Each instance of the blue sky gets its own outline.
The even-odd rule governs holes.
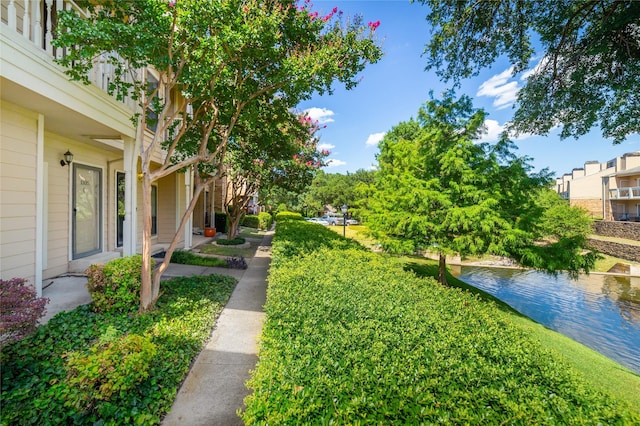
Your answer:
[[[425,71],[426,58],[421,55],[430,35],[430,29],[426,21],[427,10],[425,6],[405,0],[356,0],[344,1],[314,0],[312,9],[328,13],[335,5],[348,16],[363,15],[364,23],[381,20],[376,35],[382,42],[384,56],[378,63],[367,66],[361,75],[362,81],[356,88],[349,91],[337,86],[333,95],[316,96],[298,106],[298,110],[304,110],[327,126],[319,132],[321,147],[331,150],[329,166],[324,169],[327,173],[343,173],[376,167],[377,141],[395,125],[416,116],[418,109],[428,100],[431,89],[437,97],[452,85],[440,81],[434,71]],[[640,150],[640,135],[633,135],[620,145],[613,145],[610,140],[603,139],[597,127],[590,134],[578,139],[560,139],[557,130],[545,137],[536,136],[522,137],[516,140],[519,155],[526,155],[533,158],[532,163],[536,171],[546,167],[558,175],[569,172],[574,168],[582,167],[586,161],[594,160],[603,162],[625,153]],[[524,84],[520,76],[511,77],[507,60],[498,60],[491,69],[482,70],[478,76],[464,81],[456,93],[470,95],[476,108],[483,108],[488,114],[486,141],[495,141],[502,126],[513,117],[512,107],[518,88]]]

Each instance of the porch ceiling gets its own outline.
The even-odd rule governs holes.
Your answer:
[[[62,105],[29,89],[19,85],[5,78],[0,78],[0,85],[2,92],[2,99],[29,110],[41,113],[45,116],[44,124],[45,130],[71,139],[80,141],[116,152],[122,150],[122,144],[115,141],[121,141],[121,135],[113,129],[101,123]],[[111,144],[102,144],[94,139],[112,140]]]

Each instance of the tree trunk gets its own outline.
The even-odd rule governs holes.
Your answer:
[[[235,211],[236,211],[236,207],[234,206],[234,216],[230,215],[229,216],[229,227],[227,235],[227,240],[231,240],[235,238],[239,227],[239,223],[242,217],[242,214],[237,214]]]
[[[147,168],[143,163],[142,203],[143,212],[142,217],[143,223],[142,246],[142,266],[141,279],[140,302],[140,311],[143,312],[147,310],[153,305],[154,297],[151,264],[151,181]]]
[[[439,253],[439,257],[438,278],[438,282],[445,286],[448,286],[448,284],[446,276],[446,255],[443,253]]]

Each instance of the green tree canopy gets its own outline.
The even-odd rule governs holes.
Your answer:
[[[426,20],[432,25],[432,34],[425,51],[428,57],[428,69],[435,68],[443,79],[457,81],[478,74],[479,70],[489,66],[505,54],[511,63],[514,75],[532,67],[531,60],[542,56],[518,96],[517,108],[510,128],[517,133],[546,134],[557,126],[562,126],[561,137],[578,137],[587,133],[594,125],[599,125],[604,136],[620,144],[627,136],[640,132],[640,7],[640,2],[633,0],[602,0],[594,1],[558,0],[550,1],[528,0],[494,0],[490,1],[462,0],[418,0],[431,8]],[[536,52],[533,46],[539,42],[543,52]]]
[[[446,284],[446,255],[478,255],[488,253],[513,257],[522,264],[548,271],[565,269],[574,273],[591,268],[595,260],[593,252],[584,253],[587,232],[582,223],[562,232],[553,227],[548,207],[555,206],[546,195],[542,203],[538,196],[549,183],[548,172],[531,174],[528,159],[515,156],[507,139],[495,145],[473,143],[483,132],[484,111],[473,109],[470,98],[462,96],[458,101],[450,91],[440,100],[431,100],[419,111],[417,119],[401,123],[388,132],[380,143],[379,166],[375,188],[369,202],[369,227],[387,250],[398,252],[435,251],[440,257],[439,280]]]
[[[369,63],[378,61],[382,54],[375,40],[375,29],[363,24],[360,17],[347,19],[336,8],[321,17],[307,1],[299,6],[295,0],[106,0],[98,2],[85,0],[80,3],[87,11],[82,17],[74,11],[60,11],[54,44],[66,52],[59,62],[66,67],[70,77],[88,84],[87,75],[97,61],[114,70],[115,77],[110,83],[109,92],[121,99],[128,96],[138,101],[138,108],[132,118],[137,127],[136,142],[141,156],[143,222],[142,245],[143,263],[141,309],[148,309],[158,296],[160,280],[201,192],[220,169],[229,141],[240,140],[256,143],[260,138],[245,134],[253,117],[265,117],[265,110],[271,110],[273,119],[286,116],[281,111],[292,108],[315,93],[331,92],[334,84],[339,82],[349,90],[359,82],[357,74]],[[165,259],[151,278],[150,258],[151,240],[151,183],[186,168],[194,168],[194,196],[167,251]],[[150,165],[161,146],[165,151],[164,162],[155,168]],[[149,85],[147,77],[149,69],[158,76],[159,85]],[[158,126],[150,137],[145,131],[149,122]],[[245,123],[244,129],[235,127],[239,123]]]

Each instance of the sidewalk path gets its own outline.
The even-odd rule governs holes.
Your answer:
[[[248,263],[248,268],[241,277],[227,304],[219,317],[210,339],[197,358],[179,392],[170,412],[165,417],[162,424],[166,426],[189,425],[243,425],[242,421],[236,414],[237,410],[243,408],[243,400],[250,392],[244,387],[250,370],[254,369],[257,361],[258,344],[257,340],[262,328],[264,317],[263,306],[266,300],[266,279],[271,258],[270,246],[273,235],[272,231],[265,235],[253,258]]]

